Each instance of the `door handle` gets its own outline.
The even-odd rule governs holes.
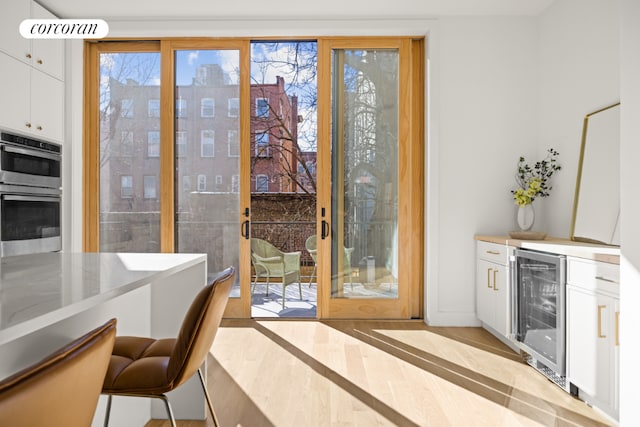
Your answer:
[[[496,276],[497,276],[498,271],[496,268],[493,273],[493,289],[494,291],[498,291],[499,290],[496,286],[497,280]]]
[[[321,239],[323,239],[323,240],[329,236],[329,223],[324,220],[322,220],[321,225]]]
[[[605,337],[607,336],[602,334],[602,310],[607,307],[605,306],[607,305],[598,305],[598,309],[597,318],[598,316],[597,322],[598,320],[597,326],[597,330],[598,338],[607,338]]]
[[[491,270],[492,272],[493,268],[488,268],[487,271],[487,286],[488,288],[492,288],[491,284],[491,280],[490,275],[491,277]]]
[[[242,224],[241,229],[241,236],[248,240],[250,238],[249,234],[250,220],[246,219]],[[247,219],[249,217],[249,208],[245,208],[244,215]]]

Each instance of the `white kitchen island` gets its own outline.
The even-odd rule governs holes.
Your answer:
[[[117,334],[157,337],[176,337],[187,309],[197,292],[207,281],[206,255],[200,254],[83,253],[47,253],[2,258],[0,265],[0,377],[5,377],[35,362],[65,344],[112,318],[117,318]],[[163,405],[150,399],[114,397],[110,426],[142,426],[151,418],[166,418]],[[193,379],[169,396],[177,419],[204,419],[206,414],[203,394],[197,379]],[[101,396],[93,426],[102,425],[106,398]]]

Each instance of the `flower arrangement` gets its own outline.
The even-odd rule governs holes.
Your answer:
[[[547,156],[541,161],[536,162],[533,168],[526,164],[524,157],[520,157],[515,178],[518,185],[517,189],[511,191],[515,202],[518,206],[522,207],[532,203],[536,197],[545,197],[549,196],[552,187],[547,184],[549,180],[555,172],[562,168],[557,163],[556,157],[560,154],[555,150],[551,148],[547,152]]]

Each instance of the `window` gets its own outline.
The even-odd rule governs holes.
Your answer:
[[[176,117],[186,117],[187,115],[187,100],[183,98],[177,98],[176,101],[175,113]]]
[[[228,157],[239,157],[240,154],[239,149],[239,139],[238,135],[239,135],[237,130],[228,130]]]
[[[269,116],[269,106],[268,99],[266,98],[256,98],[256,117],[261,118],[268,118]]]
[[[149,131],[147,141],[147,157],[159,157],[160,153],[160,131]]]
[[[121,117],[126,118],[132,118],[133,116],[133,100],[131,99],[122,99],[121,102],[121,109],[120,113]]]
[[[148,102],[148,117],[153,118],[159,118],[160,116],[160,100],[158,99],[150,99]]]
[[[215,181],[217,186],[222,184],[222,175],[216,175]]]
[[[256,157],[270,157],[269,142],[269,135],[268,131],[263,133],[256,133],[256,141],[255,145]]]
[[[134,142],[133,137],[133,131],[121,131],[121,138],[120,155],[124,157],[131,157],[133,154],[133,146]]]
[[[144,199],[154,199],[157,197],[156,190],[156,175],[146,175],[143,177],[144,191]]]
[[[176,131],[175,150],[175,155],[178,157],[185,157],[187,153],[186,154],[187,148],[187,131]]]
[[[256,192],[259,192],[264,193],[269,191],[269,179],[267,175],[262,175],[260,174],[256,176]]]
[[[215,103],[214,99],[210,98],[205,98],[201,99],[201,117],[206,118],[213,118],[214,116],[214,109]]]
[[[239,115],[239,98],[232,98],[228,99],[228,117],[238,117]]]
[[[186,175],[182,177],[182,185],[183,191],[187,192],[191,191],[191,176],[187,175]]]
[[[233,175],[232,178],[232,185],[231,192],[235,193],[239,193],[239,175]]]
[[[124,175],[122,176],[121,177],[121,197],[124,198],[132,198],[133,196],[133,185],[132,176],[130,175]]]
[[[197,178],[197,191],[201,192],[202,191],[206,191],[206,175],[200,174]]]
[[[201,157],[205,158],[206,157],[214,157],[215,153],[214,152],[214,130],[201,130]]]

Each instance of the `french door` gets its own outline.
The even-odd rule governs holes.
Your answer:
[[[158,41],[86,43],[85,61],[84,204],[83,246],[85,251],[158,252],[206,252],[211,274],[231,264],[240,272],[226,311],[226,317],[250,317],[252,268],[250,243],[252,138],[250,64],[250,39],[170,39]],[[317,159],[316,175],[318,318],[406,318],[422,316],[423,231],[424,40],[393,38],[318,38]]]
[[[422,43],[405,38],[363,39],[324,39],[319,42],[319,122],[318,237],[320,317],[327,318],[408,318],[421,316],[420,305],[416,303],[421,296],[421,244],[416,244],[415,235],[422,231],[422,164],[412,160],[423,159],[421,132],[412,128],[421,122],[422,102],[421,68],[415,65],[422,59]]]

